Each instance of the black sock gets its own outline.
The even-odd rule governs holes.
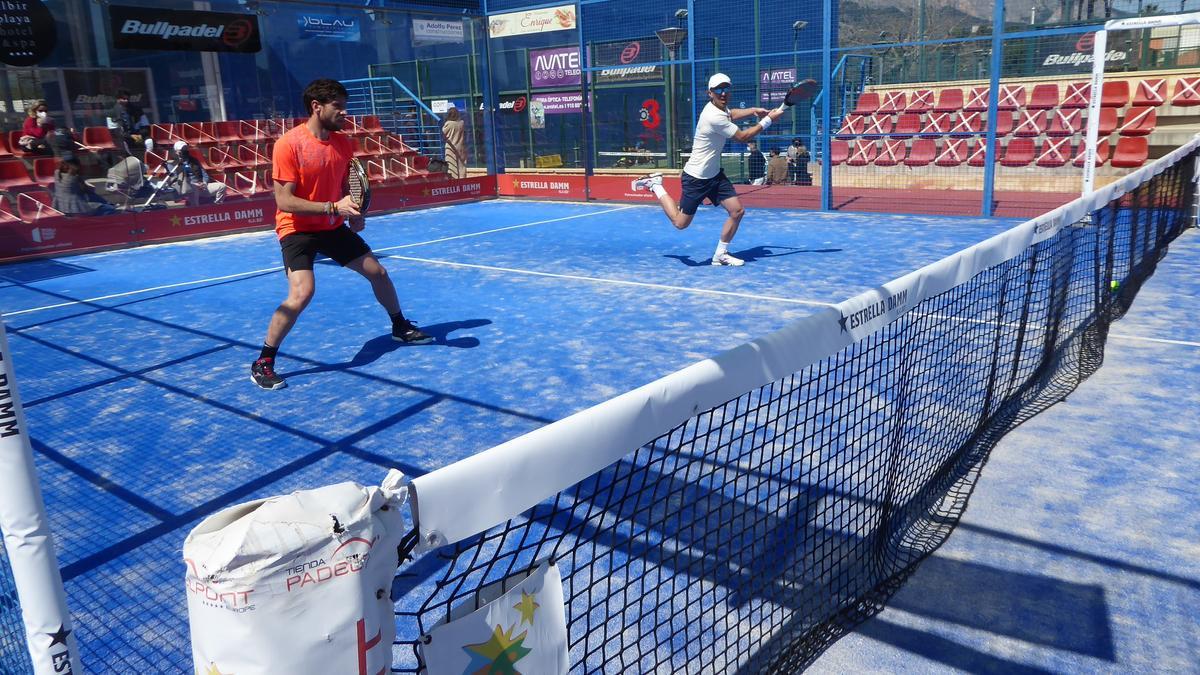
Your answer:
[[[276,356],[279,347],[273,347],[268,345],[264,343],[264,344],[260,353],[260,359],[269,359],[273,360]]]
[[[396,312],[389,315],[394,325],[395,324],[399,324],[404,322],[405,318],[401,310]]]

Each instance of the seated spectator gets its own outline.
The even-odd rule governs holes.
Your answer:
[[[781,155],[778,148],[772,148],[769,153],[769,158],[767,163],[766,184],[782,184],[788,182],[788,163],[787,158]]]
[[[119,90],[116,97],[116,104],[107,119],[107,126],[113,132],[113,139],[124,151],[127,156],[140,151],[142,146],[147,150],[153,149],[153,142],[150,137],[150,123],[148,118],[140,107],[130,102],[130,93],[126,90]]]
[[[801,138],[796,137],[787,152],[788,160],[793,183],[797,185],[812,186],[812,177],[808,170],[808,165],[811,157],[810,153],[803,143]]]
[[[55,128],[53,121],[49,118],[47,103],[43,100],[39,100],[27,108],[28,115],[24,123],[18,143],[23,150],[27,152],[41,154],[51,154],[51,142]]]
[[[52,196],[52,207],[68,215],[83,215],[90,216],[111,214],[117,210],[114,206],[95,193],[91,186],[84,182],[80,174],[81,168],[78,158],[71,152],[62,156],[58,167],[55,171],[55,180]]]
[[[190,205],[194,206],[203,203],[222,203],[225,197],[226,187],[224,183],[213,181],[191,149],[185,141],[176,141],[170,154],[164,165],[167,171],[166,188],[173,189]]]
[[[749,181],[752,184],[761,184],[765,175],[766,159],[759,150],[756,142],[752,141],[747,144],[747,154],[748,152],[747,166]]]

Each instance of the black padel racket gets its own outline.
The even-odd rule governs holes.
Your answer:
[[[358,205],[360,214],[365,215],[369,207],[371,199],[371,190],[366,168],[358,158],[352,158],[349,162],[349,169],[348,180],[349,194]]]
[[[793,85],[785,95],[782,107],[789,107],[794,105],[803,100],[811,99],[819,90],[819,83],[813,79],[807,79]]]

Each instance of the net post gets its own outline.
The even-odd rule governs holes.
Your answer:
[[[1091,87],[1088,109],[1087,128],[1085,136],[1086,149],[1085,153],[1082,192],[1083,197],[1090,195],[1094,189],[1095,170],[1100,112],[1102,99],[1102,91],[1105,57],[1107,49],[1107,28],[1096,31],[1093,47],[1093,57]]]
[[[5,326],[0,321],[0,359],[3,363],[0,372],[0,526],[11,567],[26,633],[26,641],[35,673],[82,673],[78,647],[67,608],[65,594],[34,463],[28,429],[18,393]]]
[[[822,8],[822,64],[821,87],[824,94],[821,104],[821,146],[822,150],[820,204],[821,211],[830,211],[832,207],[832,177],[831,144],[833,134],[830,128],[831,110],[832,61],[831,57],[832,47],[832,0],[823,0]]]
[[[984,178],[981,215],[989,218],[993,211],[997,130],[997,115],[1000,89],[999,84],[1001,76],[1005,6],[1004,0],[996,0],[994,7],[989,87],[988,116],[985,144]]]

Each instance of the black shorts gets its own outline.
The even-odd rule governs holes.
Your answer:
[[[688,215],[694,215],[701,204],[707,199],[715,206],[725,200],[736,196],[735,188],[722,169],[714,177],[707,179],[696,178],[685,172],[681,175],[682,195],[679,205],[682,212]]]
[[[295,232],[284,237],[280,242],[285,270],[312,270],[315,256],[319,253],[327,256],[339,264],[343,266],[372,251],[362,238],[344,225],[332,230],[313,232]]]

